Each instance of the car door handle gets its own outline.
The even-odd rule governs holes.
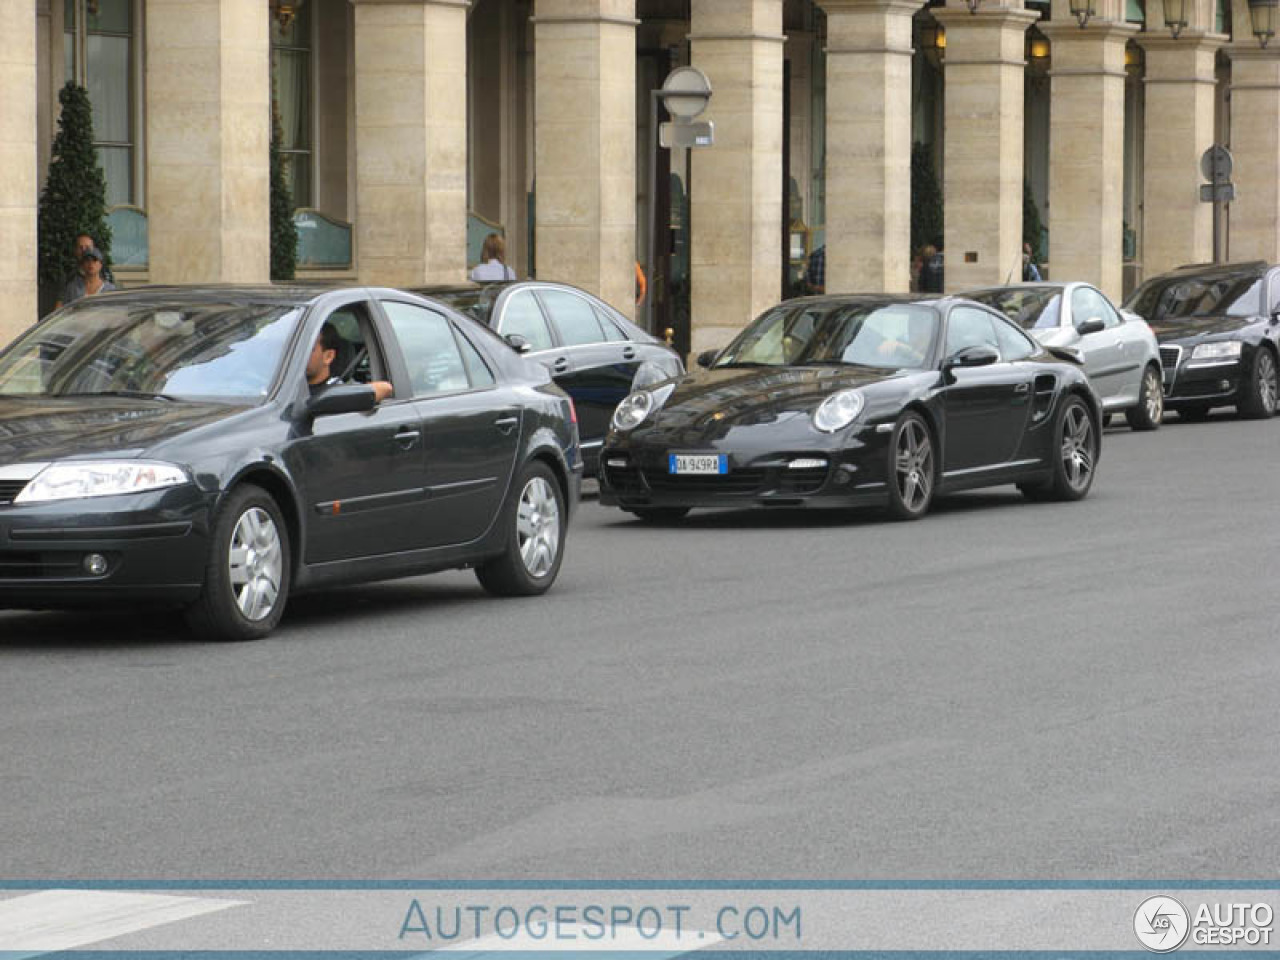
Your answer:
[[[624,358],[629,360],[634,358],[636,354],[634,347],[625,347],[622,354]]]
[[[1030,389],[1030,384],[1026,382],[1020,382],[1015,387],[1015,393],[1021,395],[1029,393]]]
[[[515,416],[502,417],[494,421],[495,426],[502,434],[508,434],[519,424],[519,418]]]
[[[395,434],[394,438],[397,444],[402,448],[406,450],[410,449],[417,443],[421,436],[421,431],[417,429],[403,428]]]
[[[555,358],[554,367],[555,372],[559,373],[567,371],[569,367],[569,360],[564,357]]]

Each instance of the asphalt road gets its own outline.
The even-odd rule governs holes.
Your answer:
[[[1094,493],[1081,504],[1027,504],[1012,488],[951,498],[918,524],[816,513],[701,513],[675,528],[652,529],[588,500],[576,518],[559,584],[544,599],[494,601],[464,572],[332,592],[298,600],[273,638],[248,646],[193,643],[172,616],[0,613],[0,877],[7,879],[864,879],[1273,878],[1280,860],[1279,647],[1280,423],[1239,422],[1228,416],[1145,434],[1108,430]]]

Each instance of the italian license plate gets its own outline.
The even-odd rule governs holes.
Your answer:
[[[707,475],[728,474],[728,455],[669,454],[669,474],[676,475]]]

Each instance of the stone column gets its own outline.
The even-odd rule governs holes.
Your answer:
[[[1263,259],[1273,263],[1280,262],[1280,48],[1274,40],[1266,49],[1261,49],[1249,33],[1240,34],[1241,26],[1237,20],[1236,36],[1242,38],[1228,50],[1232,60],[1231,111],[1231,149],[1234,160],[1233,181],[1236,185],[1238,201],[1231,206],[1229,247],[1231,260]]]
[[[409,286],[463,281],[466,269],[466,150],[467,0],[352,0],[355,8],[356,248],[359,278],[366,284]]]
[[[1183,264],[1212,261],[1212,205],[1199,200],[1199,187],[1203,180],[1199,167],[1201,155],[1214,141],[1215,53],[1226,38],[1192,29],[1183,31],[1177,40],[1164,31],[1143,33],[1138,41],[1146,52],[1142,265],[1144,278],[1150,278]]]
[[[723,346],[756,315],[777,302],[781,296],[783,191],[782,176],[783,57],[782,0],[692,0],[691,62],[708,75],[714,93],[702,118],[715,124],[715,145],[692,151],[691,211],[692,353]]]
[[[945,290],[953,291],[1021,279],[1025,30],[1039,15],[1018,6],[1000,7],[983,4],[973,14],[961,3],[933,11],[947,31],[944,170],[945,234]]]
[[[535,86],[536,263],[538,278],[568,282],[598,295],[627,316],[634,315],[636,246],[635,71],[635,0],[536,0],[534,12]]]
[[[1089,281],[1118,303],[1123,293],[1123,234],[1125,86],[1124,45],[1138,27],[1114,20],[1093,18],[1081,29],[1064,9],[1062,18],[1040,25],[1052,44],[1049,187],[1049,234],[1051,242],[1051,269],[1055,279]]]
[[[0,33],[0,141],[0,301],[5,307],[0,313],[0,345],[5,344],[38,319],[37,274],[37,96],[36,17],[32,0],[0,0],[0,22],[6,26]]]
[[[269,20],[260,0],[148,0],[146,34],[147,202],[152,283],[265,282],[269,280],[269,146],[270,124]]]
[[[819,0],[827,15],[827,143],[826,290],[833,292],[907,291],[909,282],[911,186],[910,181],[912,102],[912,16],[923,0]]]

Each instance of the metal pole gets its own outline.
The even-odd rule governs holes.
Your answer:
[[[658,121],[657,117],[659,97],[659,91],[654,89],[650,91],[649,149],[648,154],[649,164],[648,189],[649,227],[645,268],[648,293],[644,305],[644,327],[650,334],[654,333],[653,324],[656,291],[654,281],[656,260],[658,215],[656,198],[657,184],[658,137]]]

